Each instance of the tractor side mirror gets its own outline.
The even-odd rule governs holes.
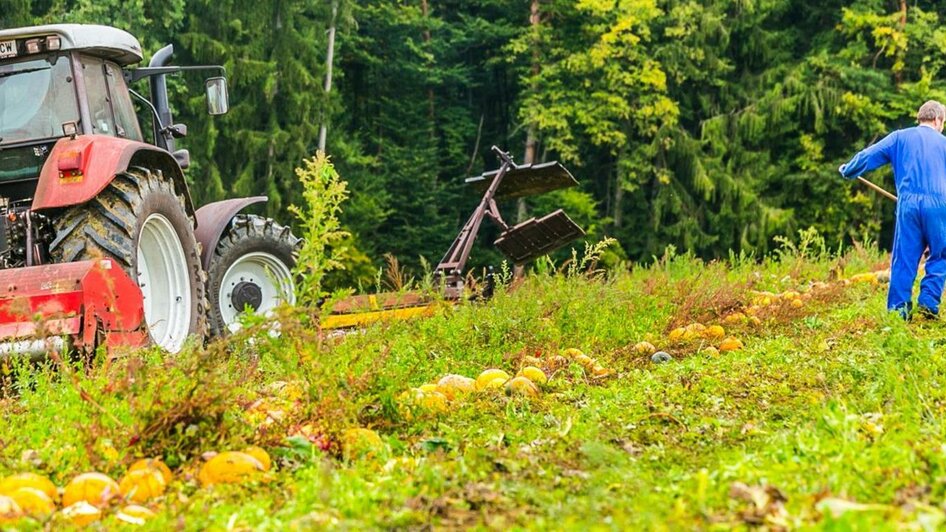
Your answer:
[[[208,113],[213,116],[223,115],[227,113],[229,109],[229,98],[228,94],[227,81],[225,77],[213,77],[206,80],[205,84],[208,108]]]

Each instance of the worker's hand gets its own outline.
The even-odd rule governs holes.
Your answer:
[[[839,173],[843,174],[841,175],[843,176],[845,172],[845,170],[846,164],[841,164],[838,168]]]

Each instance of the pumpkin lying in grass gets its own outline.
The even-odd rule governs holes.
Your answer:
[[[373,430],[365,428],[352,428],[346,430],[342,433],[341,440],[343,454],[346,459],[365,458],[370,458],[375,456],[384,448],[384,444],[378,433]]]
[[[528,366],[523,368],[517,373],[516,377],[522,377],[526,378],[536,385],[539,386],[543,386],[547,383],[548,379],[545,373],[539,368],[532,366]]]
[[[228,451],[217,454],[203,465],[198,474],[198,480],[205,486],[229,483],[240,483],[257,478],[264,470],[263,465],[251,455],[241,452]]]
[[[96,472],[91,472],[78,475],[67,484],[64,491],[62,503],[65,508],[79,502],[85,502],[100,508],[106,506],[112,499],[120,494],[119,484],[106,475]]]
[[[138,505],[128,505],[118,511],[115,515],[118,520],[130,524],[141,526],[156,515],[152,510]]]
[[[475,382],[476,389],[481,390],[489,388],[494,388],[501,387],[504,383],[510,379],[510,375],[504,371],[499,369],[487,369],[478,376]],[[493,382],[498,380],[502,381],[497,385]]]
[[[27,487],[37,489],[45,493],[48,497],[54,501],[58,499],[58,491],[55,485],[47,478],[38,474],[27,472],[15,474],[4,478],[0,481],[0,495],[6,495],[20,488]]]
[[[529,378],[519,376],[509,380],[505,385],[505,390],[507,395],[515,395],[534,396],[538,395],[538,388]]]
[[[127,472],[121,479],[119,483],[119,489],[122,495],[125,499],[133,502],[142,503],[159,496],[163,495],[166,488],[166,484],[160,471],[149,468],[145,468]]]
[[[79,501],[62,509],[62,516],[72,524],[76,526],[86,526],[101,519],[102,515],[101,510],[85,501]]]
[[[443,394],[448,399],[452,400],[458,396],[467,394],[476,390],[476,381],[468,377],[455,374],[449,374],[440,379],[437,384],[437,391]]]
[[[744,347],[742,341],[734,337],[728,337],[720,343],[719,350],[721,352],[726,352],[739,350]]]
[[[652,343],[645,341],[641,341],[634,345],[632,349],[634,352],[640,355],[649,356],[655,353],[657,349]]]
[[[32,487],[22,487],[9,494],[9,498],[13,499],[21,509],[24,514],[36,517],[40,517],[47,516],[55,512],[56,506],[52,499],[44,492]]]
[[[147,458],[138,460],[131,465],[128,470],[129,473],[135,471],[146,469],[154,470],[160,473],[166,484],[170,483],[172,479],[172,473],[166,464],[159,459],[153,458],[150,459]]]

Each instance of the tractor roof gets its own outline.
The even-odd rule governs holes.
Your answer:
[[[67,24],[48,25],[0,30],[0,42],[10,40],[16,40],[57,35],[61,38],[61,50],[79,50],[86,51],[93,55],[113,60],[123,66],[133,64],[143,60],[141,45],[136,38],[127,32],[113,27],[97,25]]]

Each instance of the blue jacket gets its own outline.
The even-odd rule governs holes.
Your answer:
[[[946,199],[946,136],[927,126],[917,126],[892,132],[883,139],[858,153],[846,164],[841,166],[840,171],[845,178],[852,179],[888,163],[892,164],[896,188],[898,195],[908,194],[935,195]]]

